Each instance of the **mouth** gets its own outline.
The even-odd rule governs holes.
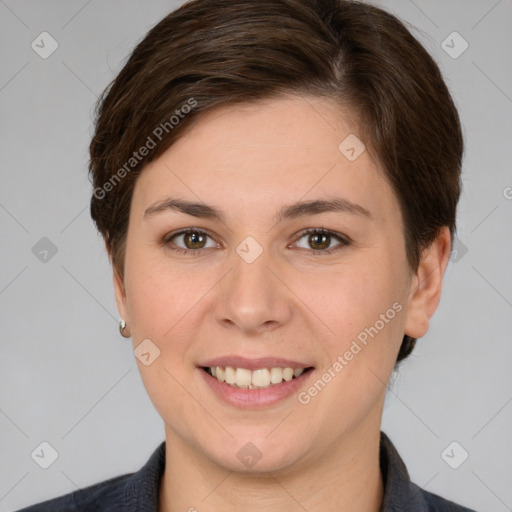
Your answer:
[[[252,370],[247,368],[228,366],[202,366],[201,369],[214,379],[231,387],[241,389],[264,389],[279,386],[296,379],[305,374],[313,370],[313,366],[305,367],[283,367],[277,366],[257,368]]]

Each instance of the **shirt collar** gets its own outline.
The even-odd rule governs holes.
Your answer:
[[[384,488],[383,501],[379,512],[396,512],[405,510],[411,512],[422,512],[427,510],[427,507],[422,490],[411,481],[406,466],[388,436],[383,432],[380,433],[380,467],[384,484]]]
[[[382,505],[379,512],[400,512],[406,510],[410,512],[422,512],[428,510],[424,499],[422,490],[411,482],[409,474],[403,461],[391,441],[385,433],[380,432],[380,467],[383,478],[384,492]],[[125,511],[130,512],[157,512],[160,484],[165,468],[165,440],[154,451],[149,459],[143,467],[129,478],[124,489]]]
[[[149,459],[143,467],[137,472],[132,475],[127,482],[124,489],[124,505],[123,509],[127,512],[158,512],[158,500],[160,488],[160,482],[164,472],[165,466],[165,441],[163,441],[154,451]]]

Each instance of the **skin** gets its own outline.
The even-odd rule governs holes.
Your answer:
[[[417,272],[407,265],[402,219],[397,199],[382,170],[366,150],[352,163],[337,149],[341,141],[358,130],[349,113],[327,98],[289,96],[240,106],[223,107],[205,114],[181,139],[143,170],[134,188],[127,239],[124,279],[114,270],[114,285],[118,309],[136,348],[144,339],[150,339],[162,352],[149,367],[137,360],[145,388],[165,424],[167,463],[160,490],[159,512],[234,510],[299,511],[378,511],[384,495],[378,456],[380,426],[386,389],[404,333],[416,338],[424,336],[441,297],[442,278],[450,255],[450,233],[443,227],[436,241],[424,252]],[[272,356],[298,360],[316,368],[299,391],[307,390],[349,347],[358,334],[375,323],[397,301],[403,308],[307,405],[299,403],[297,393],[277,404],[259,410],[241,409],[221,402],[203,380],[197,365],[213,357],[235,354],[251,358]],[[326,212],[274,223],[274,214],[283,206],[301,200],[324,199],[342,197],[369,210],[371,217],[344,212]],[[169,211],[144,217],[145,209],[169,196],[206,203],[224,211],[225,222]],[[190,255],[173,252],[172,246],[188,250],[202,246],[184,236],[161,240],[185,227],[207,230],[200,253]],[[252,264],[245,262],[235,250],[248,235],[254,238],[264,251]],[[250,440],[263,455],[251,469],[243,466],[236,454]],[[333,236],[324,243],[314,235],[300,235],[306,228],[324,228],[350,237],[351,245],[343,245]],[[331,248],[340,249],[330,254],[320,253]]]

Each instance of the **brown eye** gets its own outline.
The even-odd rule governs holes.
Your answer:
[[[213,247],[217,247],[219,245],[214,243],[209,246],[206,245],[211,237],[210,235],[203,231],[198,229],[187,229],[174,234],[166,236],[163,240],[163,245],[178,253],[183,253],[194,254],[202,252],[206,249]]]
[[[300,240],[307,237],[307,247],[300,247],[308,250],[314,254],[330,254],[341,249],[346,246],[350,245],[350,240],[346,237],[338,233],[323,229],[318,228],[318,229],[313,228],[303,232],[299,239]],[[332,246],[333,241],[338,241],[339,243],[333,247]]]
[[[183,240],[186,247],[190,249],[196,249],[203,248],[206,241],[206,237],[203,233],[199,232],[188,232],[183,235]]]
[[[309,239],[309,243],[312,249],[325,249],[329,248],[331,236],[322,233],[320,234],[312,234],[308,235]]]

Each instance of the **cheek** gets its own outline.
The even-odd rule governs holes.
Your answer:
[[[144,340],[149,339],[158,347],[159,356],[147,366],[137,361],[142,380],[149,397],[159,414],[171,424],[175,422],[175,428],[184,428],[181,421],[176,421],[174,411],[192,409],[194,414],[200,415],[199,406],[190,403],[189,396],[183,391],[179,383],[187,381],[190,357],[188,357],[194,333],[190,322],[194,322],[195,306],[206,292],[201,290],[199,275],[191,269],[173,267],[154,250],[145,250],[143,246],[135,247],[135,243],[132,251],[127,253],[126,263],[127,289],[129,312],[132,324],[132,335],[134,350]],[[186,437],[191,433],[184,430],[182,436]],[[193,426],[193,420],[185,424]]]
[[[126,284],[127,300],[134,338],[150,338],[161,343],[167,332],[170,336],[175,325],[201,296],[200,291],[190,282],[194,272],[183,267],[177,268],[171,267],[166,259],[161,255],[161,251],[146,247],[142,244],[138,244],[134,241],[131,245],[129,239],[125,264],[126,272]]]
[[[401,327],[404,308],[397,292],[397,277],[394,267],[384,258],[378,263],[372,263],[368,260],[360,265],[349,265],[345,270],[306,283],[299,293],[315,303],[311,307],[330,329],[322,329],[317,338],[317,355],[321,365],[318,369],[316,379],[311,381],[309,387],[304,389],[298,398],[301,405],[309,416],[324,418],[318,436],[327,444],[337,432],[351,430],[364,423],[365,419],[373,414],[377,415],[389,377],[393,369],[401,339]]]
[[[346,339],[355,337],[361,330],[372,325],[402,296],[399,276],[392,266],[384,262],[378,263],[367,261],[356,265],[351,265],[342,271],[330,274],[323,279],[323,292],[319,288],[317,279],[316,284],[312,281],[302,293],[307,293],[308,299],[314,299],[318,304],[318,310],[331,326],[336,338]]]
[[[392,251],[368,251],[367,258],[361,259],[357,264],[349,265],[341,272],[331,274],[324,284],[326,292],[322,296],[313,286],[309,286],[310,293],[316,294],[318,303],[315,310],[320,311],[320,316],[332,331],[320,338],[320,345],[326,349],[328,358],[322,372],[330,371],[337,376],[331,380],[335,383],[324,397],[326,403],[332,400],[336,403],[340,403],[341,409],[334,408],[331,413],[336,415],[339,410],[347,411],[347,407],[363,413],[369,409],[383,390],[395,365],[396,357],[402,340],[405,308],[407,268],[401,257],[394,256]],[[338,362],[336,368],[332,369],[332,365]]]

